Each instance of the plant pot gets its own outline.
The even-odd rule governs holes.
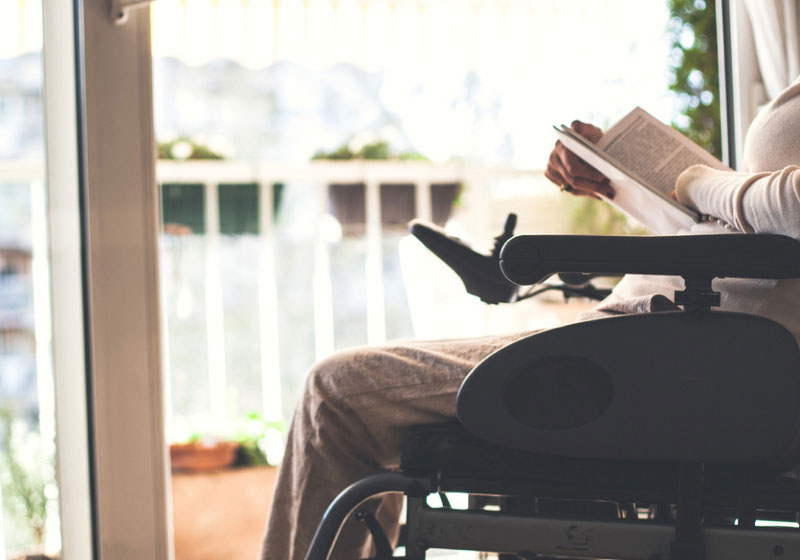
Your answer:
[[[46,554],[40,552],[36,552],[36,550],[40,550],[42,546],[36,545],[38,546],[31,547],[34,549],[26,552],[12,553],[8,556],[9,560],[54,560],[59,557],[58,555],[54,556]]]
[[[170,457],[172,470],[202,471],[217,470],[231,466],[234,461],[238,444],[234,442],[223,441],[210,444],[199,442],[182,443],[170,445]]]

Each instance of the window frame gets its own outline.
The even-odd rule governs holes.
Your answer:
[[[43,2],[42,11],[43,38],[43,92],[45,135],[46,224],[48,249],[49,310],[51,318],[52,384],[48,389],[53,399],[54,417],[48,420],[54,423],[56,448],[56,474],[58,482],[62,553],[66,559],[94,558],[89,425],[87,402],[87,376],[85,352],[83,293],[84,281],[82,264],[77,94],[75,9],[71,2]],[[50,385],[50,380],[39,379],[40,384]]]
[[[78,91],[78,130],[80,214],[84,306],[84,329],[87,371],[86,391],[90,436],[88,455],[90,459],[94,544],[93,557],[120,560],[148,558],[167,559],[172,557],[169,473],[164,428],[158,269],[158,225],[159,203],[154,167],[156,153],[153,128],[149,7],[131,9],[126,22],[116,26],[110,17],[108,0],[74,0],[76,31]]]

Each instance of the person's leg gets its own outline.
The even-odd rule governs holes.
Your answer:
[[[325,509],[335,496],[350,484],[368,475],[398,467],[401,439],[410,426],[448,420],[455,417],[456,394],[464,377],[483,357],[523,335],[517,334],[464,340],[400,342],[378,348],[359,348],[338,353],[316,365],[309,374],[301,400],[297,407],[289,433],[286,451],[279,473],[262,552],[262,560],[298,560],[303,558]],[[360,558],[359,553],[366,540],[366,530],[359,524],[342,532],[333,558]],[[383,500],[379,517],[385,521],[390,520],[394,531],[399,513],[399,499]]]

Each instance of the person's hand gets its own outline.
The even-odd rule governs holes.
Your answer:
[[[564,191],[580,196],[613,198],[614,190],[609,181],[604,175],[589,165],[568,149],[558,140],[549,158],[545,172],[545,176]],[[571,129],[593,142],[597,142],[603,134],[601,129],[593,125],[576,120],[571,123]]]

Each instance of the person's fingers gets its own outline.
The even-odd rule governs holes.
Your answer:
[[[571,128],[592,142],[597,142],[602,137],[603,131],[594,125],[577,120],[576,120],[571,123]]]
[[[608,182],[608,179],[601,173],[571,152],[567,151],[561,155],[559,153],[563,168],[568,175],[574,177],[580,177],[597,183]]]
[[[609,198],[613,198],[613,190],[609,192],[603,188],[608,185],[599,185],[591,181],[581,178],[572,178],[564,176],[559,169],[549,164],[545,171],[545,176],[552,182],[561,188],[562,191],[569,192],[577,196],[589,196],[593,198],[601,198],[598,193]]]
[[[564,145],[559,143],[554,150],[555,155],[561,161],[561,166],[568,175],[572,176],[578,176],[598,182],[608,181],[605,176],[569,150]]]
[[[559,187],[562,191],[567,192],[574,192],[574,189],[567,178],[564,177],[558,169],[550,165],[549,164],[545,170],[545,176],[552,182]]]
[[[584,196],[614,198],[614,190],[609,181],[604,175],[566,148],[562,142],[557,141],[548,161],[545,176],[562,189],[578,196]],[[576,120],[571,123],[571,128],[594,143],[602,137],[602,130],[593,125]]]
[[[571,181],[574,193],[578,195],[584,195],[593,196],[597,198],[601,196],[606,198],[613,199],[614,197],[614,192],[610,185],[595,182],[579,177],[574,177]]]
[[[562,145],[557,145],[551,154],[547,165],[551,176],[556,177],[552,181],[561,186],[564,182],[582,191],[588,191],[598,193],[608,198],[613,198],[614,190],[607,178],[569,151]]]
[[[569,183],[566,180],[556,168],[549,164],[548,165],[545,170],[545,176],[553,183],[561,188],[562,188]]]
[[[570,187],[569,194],[580,197],[588,197],[600,200],[603,198],[594,191],[592,190],[587,190],[575,187]]]

